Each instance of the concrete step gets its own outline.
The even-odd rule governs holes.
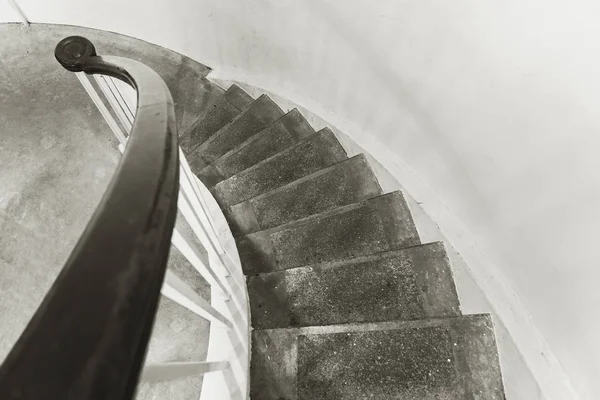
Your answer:
[[[220,204],[222,208],[240,203],[294,181],[344,160],[347,156],[341,145],[331,130],[325,128],[281,152],[217,184],[212,190],[215,197]]]
[[[382,194],[381,188],[365,156],[361,154],[324,169],[281,187],[231,207],[228,212],[230,225],[234,225],[236,234],[246,234],[270,228],[330,210],[341,206],[359,202]]]
[[[460,316],[460,306],[448,258],[442,243],[438,242],[414,247],[310,267],[295,268],[249,277],[248,286],[253,329],[262,329],[377,321],[412,320],[439,317]]]
[[[180,137],[180,145],[186,156],[224,126],[228,124],[232,121],[247,107],[252,104],[253,98],[236,85],[232,85],[217,101],[205,111],[185,134]]]
[[[477,315],[405,322],[398,321],[379,323],[337,325],[265,330],[254,330],[252,334],[251,396],[252,400],[349,400],[364,399],[387,400],[505,400],[491,316]]]
[[[273,228],[250,234],[238,241],[238,249],[244,273],[250,275],[340,260],[413,246],[420,244],[417,232],[405,199],[400,192],[395,192],[312,216]]]
[[[208,165],[226,153],[269,126],[285,114],[267,95],[262,95],[251,104],[230,123],[226,125],[195,149],[188,158],[193,172],[197,174]]]
[[[315,133],[314,129],[310,125],[298,110],[294,109],[265,129],[223,155],[201,171],[198,175],[203,182],[210,187],[225,179],[254,165],[284,150],[299,141]]]

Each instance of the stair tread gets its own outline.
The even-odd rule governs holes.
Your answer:
[[[448,258],[442,243],[438,242],[419,246],[310,267],[301,267],[248,277],[248,290],[251,308],[252,326],[256,329],[264,329],[282,327],[336,324],[352,322],[407,320],[460,315],[459,303]]]
[[[364,155],[361,154],[338,163],[244,202],[231,207],[227,215],[237,234],[246,234],[274,227],[342,206],[362,201],[382,194],[381,188]]]
[[[502,400],[504,395],[495,340],[491,318],[485,315],[476,315],[402,322],[362,323],[296,328],[253,330],[251,378],[251,397],[265,400],[276,399],[299,400],[312,399],[331,400],[364,398],[414,400],[461,399]]]
[[[315,131],[297,109],[293,109],[271,125],[226,153],[198,173],[202,181],[210,187],[227,178],[252,166],[265,159],[282,151],[297,142],[315,133]]]
[[[420,244],[417,232],[405,200],[400,192],[395,192],[319,214],[273,228],[246,235],[238,244],[243,271],[247,275],[316,264],[413,246]]]
[[[232,85],[222,96],[203,113],[187,132],[180,137],[180,145],[183,151],[187,154],[191,152],[197,147],[207,140],[220,129],[235,119],[253,100],[249,95],[236,85]]]
[[[237,146],[252,136],[261,131],[283,116],[284,112],[267,95],[263,95],[254,101],[232,121],[228,124],[224,126],[199,146],[195,148],[190,157],[193,161],[193,172],[198,173],[209,164]]]
[[[329,129],[323,129],[279,153],[243,171],[238,173],[219,183],[212,190],[213,194],[222,207],[234,205],[297,180],[305,176],[337,163],[347,158],[346,154],[341,145]]]

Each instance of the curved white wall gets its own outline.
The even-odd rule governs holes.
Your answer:
[[[131,35],[175,50],[213,67],[218,75],[268,89],[320,113],[368,147],[393,170],[411,182],[405,186],[438,223],[470,265],[533,368],[552,399],[572,398],[564,382],[554,382],[537,362],[547,357],[552,368],[552,356],[544,353],[545,341],[528,343],[527,314],[516,308],[522,302],[574,385],[581,399],[600,399],[600,320],[595,317],[600,300],[600,264],[594,252],[600,224],[600,51],[600,3],[590,0],[563,2],[552,0],[460,0],[451,2],[442,0],[183,0],[129,1],[17,0],[30,21],[82,25]],[[0,21],[15,21],[19,19],[6,2],[0,2]]]

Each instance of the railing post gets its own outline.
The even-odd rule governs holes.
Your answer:
[[[198,294],[188,285],[179,278],[172,272],[172,271],[167,270],[164,282],[161,289],[162,294],[193,312],[202,317],[210,321],[221,325],[232,330],[234,327],[233,323],[221,313],[212,307],[208,301]]]
[[[76,75],[82,85],[111,129],[121,144],[125,144],[127,140],[126,138],[127,136],[118,125],[110,113],[107,107],[105,106],[100,97],[94,88],[87,75],[85,72],[77,72]]]
[[[221,361],[219,362],[175,362],[159,364],[149,364],[145,366],[141,376],[141,381],[151,382],[166,381],[197,375],[226,370],[230,367],[228,361]]]
[[[124,105],[124,100],[119,102],[116,86],[112,87],[109,84],[110,81],[114,85],[110,76],[107,80],[107,77],[100,75],[93,75],[94,79],[108,101],[111,107],[119,119],[122,125],[128,133],[131,129],[133,124],[134,116],[130,111],[128,107]]]

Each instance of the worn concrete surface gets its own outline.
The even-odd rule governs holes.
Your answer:
[[[394,192],[358,203],[338,208],[332,211],[316,215],[274,228],[250,234],[241,240],[238,245],[244,273],[248,275],[267,272],[340,260],[397,249],[404,248],[420,244],[417,232],[401,192]]]
[[[297,268],[249,277],[248,288],[251,308],[252,326],[256,329],[261,329],[325,325],[356,322],[367,322],[420,319],[460,315],[460,307],[448,258],[442,243],[433,243],[402,250],[387,252],[311,267]]]
[[[92,39],[100,53],[120,55],[138,59],[156,69],[167,82],[173,94],[181,127],[188,126],[219,91],[204,78],[209,69],[167,50],[130,38],[105,32],[62,26],[33,25],[25,31],[19,25],[0,25],[0,360],[4,359],[54,280],[83,230],[108,184],[120,158],[116,139],[73,74],[66,71],[54,59],[53,53],[56,43],[65,36],[79,34]],[[167,300],[162,300],[159,309],[148,355],[149,360],[197,359],[205,356],[208,325],[205,321]],[[177,253],[172,253],[171,261],[177,273],[185,277],[194,274]],[[201,292],[206,290],[206,285],[196,279],[188,282]]]
[[[393,399],[412,400],[504,400],[504,395],[492,323],[489,316],[476,315],[453,318],[421,320],[417,321],[335,325],[285,329],[253,330],[251,399],[264,400],[304,400],[313,399],[334,400],[367,398],[381,400]]]
[[[253,99],[246,93],[236,85],[232,85],[226,92],[213,103],[209,105],[195,123],[185,132],[181,132],[181,136],[180,145],[186,154],[190,153],[204,142],[213,134],[232,121],[247,107],[252,103]],[[191,158],[190,162],[193,172],[198,172]]]
[[[269,126],[285,114],[268,96],[261,96],[253,102],[230,123],[219,130],[194,150],[194,153],[200,156],[207,164],[213,162],[226,153]]]
[[[230,207],[230,215],[245,234],[267,229],[346,205],[359,202],[383,194],[379,184],[364,156],[358,155],[274,190],[234,206]]]
[[[315,133],[315,131],[298,110],[294,109],[265,129],[250,138],[235,148],[226,153],[199,173],[203,181],[212,186],[221,181],[258,163],[282,151],[297,142]]]
[[[252,198],[269,191],[292,182],[305,176],[330,166],[347,158],[343,149],[331,131],[324,129],[301,141],[287,149],[217,184],[212,191],[215,196],[222,206],[231,206]]]
[[[450,329],[446,325],[408,330],[400,330],[322,334],[302,335],[298,337],[298,398],[332,400],[364,398],[381,399],[401,399],[439,397],[440,388],[453,388],[447,391],[455,398],[456,394],[454,388],[459,378],[456,370]]]
[[[43,57],[53,57],[54,46],[63,38],[72,35],[78,35],[85,36],[93,42],[99,55],[108,54],[130,58],[143,62],[157,72],[165,81],[174,99],[179,132],[182,133],[193,124],[208,104],[213,103],[224,92],[219,87],[211,83],[206,79],[206,75],[210,72],[209,68],[182,55],[152,44],[126,36],[93,29],[62,25],[32,24],[29,29],[22,30],[20,24],[0,24],[0,38],[2,38],[2,48],[12,48],[12,58],[30,57],[34,54],[33,49],[29,46],[22,47],[19,53],[19,47],[25,43],[35,43],[38,49],[37,54]],[[11,63],[3,53],[1,62],[5,64]],[[44,72],[38,77],[44,77]],[[66,70],[62,74],[69,74]]]

